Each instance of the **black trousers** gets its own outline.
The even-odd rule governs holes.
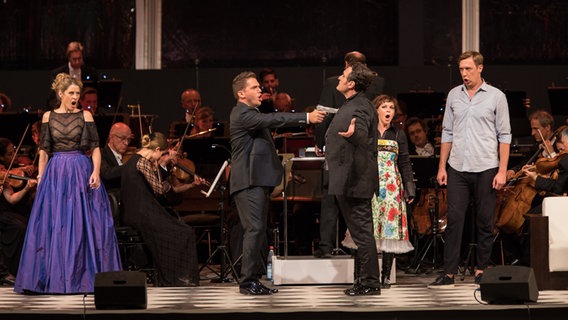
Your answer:
[[[265,245],[267,222],[269,199],[269,188],[265,187],[251,187],[236,192],[233,195],[243,230],[243,236],[241,270],[240,285],[245,286],[254,281],[259,280],[260,275],[258,271],[265,267],[262,260],[263,252],[268,250]]]
[[[0,213],[0,276],[8,272],[15,276],[17,275],[21,253],[23,246],[27,227],[26,218],[17,213],[5,211],[7,212]]]
[[[372,287],[379,287],[379,271],[377,250],[374,237],[371,207],[371,199],[361,198],[356,198],[341,196],[336,196],[337,202],[342,213],[353,240],[357,246],[357,256],[361,265],[360,283],[365,286]]]
[[[329,174],[329,170],[323,170],[322,185],[322,193],[320,217],[320,236],[319,249],[324,253],[330,253],[334,247],[336,236],[336,227],[338,222],[339,212],[339,208],[334,195],[328,195]]]
[[[493,242],[493,232],[494,218],[496,203],[496,190],[492,188],[492,182],[498,170],[497,168],[489,169],[482,172],[460,172],[448,166],[447,187],[448,205],[447,226],[445,232],[444,259],[444,271],[448,274],[457,274],[460,260],[460,254],[464,225],[469,206],[472,199],[474,205],[475,223],[477,230],[476,269],[483,270],[487,267],[491,254]]]

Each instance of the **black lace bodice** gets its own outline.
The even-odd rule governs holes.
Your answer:
[[[79,150],[88,150],[99,146],[99,142],[97,130],[94,122],[86,122],[82,111],[75,113],[58,113],[51,111],[49,117],[48,123],[42,123],[40,143],[41,149],[50,152],[72,151]]]

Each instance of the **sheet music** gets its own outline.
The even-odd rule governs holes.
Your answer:
[[[214,190],[218,183],[221,176],[224,172],[228,164],[228,162],[229,161],[225,160],[217,175],[215,179],[211,185],[209,190],[206,192],[202,190],[201,189],[201,193],[202,193],[208,198]]]

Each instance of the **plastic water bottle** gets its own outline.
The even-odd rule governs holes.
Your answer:
[[[272,259],[274,255],[274,248],[275,247],[271,246],[269,248],[269,253],[267,259],[267,263],[266,268],[267,266],[266,278],[267,280],[272,281],[273,279],[273,268]]]

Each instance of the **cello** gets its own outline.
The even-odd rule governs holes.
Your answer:
[[[531,209],[534,197],[539,193],[535,186],[535,181],[523,175],[523,170],[519,170],[515,175],[500,192],[495,214],[495,227],[508,234],[519,233],[525,221],[524,214]],[[537,159],[535,164],[528,167],[531,170],[535,170],[538,175],[549,178],[553,178],[560,159],[568,152],[562,151],[561,153],[552,158],[543,156]],[[539,147],[536,153],[526,162],[525,166],[534,162],[534,159],[545,152],[549,155],[554,154],[553,150],[549,150],[544,142]],[[556,138],[554,137],[550,142],[553,144]]]

